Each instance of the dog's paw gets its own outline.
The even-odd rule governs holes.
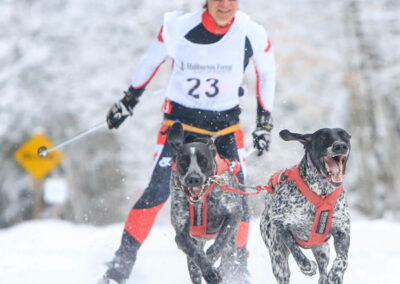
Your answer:
[[[343,282],[343,274],[341,273],[335,273],[332,271],[331,271],[328,276],[327,282],[325,283],[334,284],[342,284]]]
[[[305,260],[300,267],[300,268],[303,273],[304,274],[308,276],[312,276],[316,274],[317,269],[317,265],[315,261],[306,259]]]
[[[343,283],[343,281],[344,273],[347,267],[348,262],[347,261],[347,257],[345,258],[336,257],[333,263],[330,271],[328,275],[328,278],[327,283],[331,284],[339,284]]]
[[[318,284],[328,284],[329,282],[328,283],[328,278],[326,274],[320,274],[320,275],[319,279]]]
[[[222,281],[222,277],[221,277],[219,272],[216,268],[212,267],[210,267],[205,271],[203,272],[203,276],[207,283],[210,284],[217,284],[221,282]]]

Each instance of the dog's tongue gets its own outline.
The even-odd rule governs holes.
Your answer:
[[[202,187],[192,187],[190,191],[191,191],[191,195],[196,196],[194,197],[198,197],[201,193],[202,189]]]
[[[343,164],[337,162],[332,158],[327,158],[329,157],[325,158],[324,159],[325,163],[327,167],[327,170],[330,172],[331,176],[333,182],[342,182],[342,174],[341,165]]]
[[[340,169],[336,161],[332,158],[326,158],[324,159],[330,173],[334,175],[337,175],[340,171]]]

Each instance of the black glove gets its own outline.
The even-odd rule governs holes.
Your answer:
[[[117,129],[125,120],[129,116],[133,116],[133,110],[136,105],[139,101],[139,98],[143,92],[145,88],[139,89],[134,89],[131,85],[128,90],[129,91],[124,91],[124,97],[118,102],[113,104],[107,114],[106,119],[109,129],[113,129],[113,128]]]
[[[258,156],[262,155],[264,151],[268,152],[271,139],[271,131],[273,127],[272,118],[270,112],[266,111],[258,111],[257,121],[257,125],[256,129],[252,132],[253,138],[253,144],[254,148],[258,150]]]
[[[107,118],[106,118],[109,130],[114,128],[117,129],[125,120],[128,116],[128,114],[123,114],[123,110],[120,102],[118,102],[113,104],[107,114]]]

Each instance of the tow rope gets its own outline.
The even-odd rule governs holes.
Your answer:
[[[239,182],[239,188],[245,189],[247,188],[255,190],[255,192],[246,192],[235,188],[229,187],[225,184],[221,183],[220,176],[214,176],[211,180],[220,186],[221,186],[221,190],[226,191],[232,192],[238,194],[249,196],[253,195],[257,195],[261,193],[263,189],[268,191],[267,192],[271,194],[273,194],[274,193],[272,188],[271,188],[267,185],[260,185],[252,186],[241,184]]]

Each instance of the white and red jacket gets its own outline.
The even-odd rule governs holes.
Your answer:
[[[238,11],[230,25],[223,28],[218,27],[213,21],[207,10],[203,9],[197,12],[185,14],[178,12],[165,13],[163,26],[157,38],[150,47],[138,67],[132,81],[132,85],[135,90],[141,90],[147,85],[166,58],[171,57],[174,63],[173,70],[166,92],[167,102],[176,103],[190,109],[198,109],[208,111],[225,111],[237,107],[240,103],[239,98],[244,71],[250,59],[254,62],[257,76],[257,90],[258,106],[263,110],[271,112],[273,106],[276,76],[274,55],[270,40],[264,28],[251,20],[245,13]],[[163,111],[168,114],[170,110],[167,104]]]

